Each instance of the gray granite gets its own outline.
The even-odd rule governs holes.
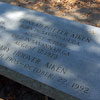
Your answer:
[[[22,84],[23,84],[28,87],[40,92],[53,98],[57,100],[80,100],[78,99],[85,100],[100,100],[100,28],[95,27],[75,22],[71,21],[61,18],[45,14],[31,10],[19,7],[14,6],[4,3],[0,2],[0,74],[1,74]]]

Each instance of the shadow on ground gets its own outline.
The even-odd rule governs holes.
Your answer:
[[[30,89],[24,86],[9,79],[5,77],[0,75],[0,100],[45,100],[45,96],[44,95]],[[54,100],[52,99],[48,98],[50,99],[48,100]]]
[[[78,1],[76,0],[77,2],[73,4],[71,4],[68,2],[57,2],[59,3],[55,2],[57,3],[51,1],[39,0],[32,0],[34,1],[30,0],[0,0],[1,1],[5,2],[9,2],[9,3],[24,7],[32,9],[46,13],[62,17],[68,19],[76,21],[83,23],[84,23],[95,26],[100,27],[100,2],[97,0],[78,0]]]

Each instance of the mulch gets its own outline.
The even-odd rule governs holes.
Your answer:
[[[11,4],[27,8],[38,11],[46,13],[57,16],[71,20],[87,24],[92,25],[98,27],[100,27],[100,0],[0,0],[0,1],[7,2]]]

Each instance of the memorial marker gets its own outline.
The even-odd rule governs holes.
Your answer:
[[[80,100],[78,99],[85,100],[100,100],[100,28],[95,27],[71,21],[61,18],[60,18],[50,15],[45,14],[31,10],[15,6],[0,2],[0,74],[12,79],[33,89],[51,97],[57,100]]]

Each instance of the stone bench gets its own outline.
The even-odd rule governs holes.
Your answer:
[[[61,18],[50,15],[45,14],[24,8],[19,7],[4,3],[0,2],[0,74],[7,77],[28,87],[44,94],[53,98],[57,100],[80,100],[78,99],[85,100],[100,100],[100,28],[95,27],[75,22]]]

